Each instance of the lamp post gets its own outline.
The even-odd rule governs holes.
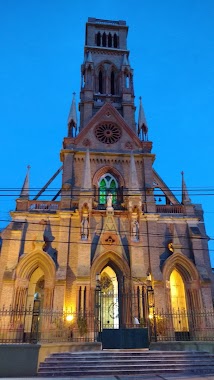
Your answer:
[[[152,274],[148,273],[147,278],[147,296],[148,314],[148,322],[149,330],[150,342],[152,338],[152,328],[153,326],[154,337],[155,343],[157,340],[157,331],[156,320],[155,307],[154,290],[151,284],[151,275]],[[152,325],[151,321],[153,321],[153,325]]]
[[[96,278],[95,297],[95,335],[96,335],[95,338],[97,340],[101,340],[98,338],[101,338],[101,300],[101,287],[100,278],[100,274],[96,274]]]

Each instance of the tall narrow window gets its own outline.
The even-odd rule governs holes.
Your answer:
[[[114,48],[117,48],[118,46],[118,40],[117,42],[118,39],[116,33],[115,33],[113,38],[113,42]]]
[[[113,70],[111,73],[111,94],[114,95],[115,93],[115,75]]]
[[[106,33],[104,32],[102,36],[102,46],[105,47],[106,47]]]
[[[100,46],[101,44],[101,36],[100,32],[98,32],[97,37],[97,46]]]
[[[99,204],[106,204],[107,196],[110,192],[112,195],[112,203],[115,204],[117,203],[117,193],[118,185],[116,179],[109,173],[107,173],[101,177],[98,184],[99,190]]]
[[[112,47],[112,36],[110,32],[108,35],[108,47]]]
[[[130,76],[126,75],[125,80],[125,87],[128,88],[130,87],[130,82],[129,77]]]
[[[99,72],[99,93],[101,93],[102,95],[103,91],[103,77],[101,69]]]

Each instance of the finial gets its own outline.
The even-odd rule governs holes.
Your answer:
[[[71,106],[68,118],[68,136],[71,137],[75,137],[73,136],[74,134],[73,129],[77,129],[77,119],[76,102],[75,97],[76,93],[74,91],[73,93],[73,97]]]
[[[21,190],[20,197],[21,198],[25,199],[29,199],[29,175],[30,165],[27,166],[27,171],[25,179]]]
[[[141,96],[139,97],[140,103],[139,108],[138,125],[138,134],[140,138],[142,138],[143,141],[148,141],[148,129],[146,120],[143,108],[142,102],[142,98]]]
[[[190,204],[191,202],[191,198],[190,200],[186,184],[184,178],[184,173],[183,171],[181,172],[182,178],[182,204]]]

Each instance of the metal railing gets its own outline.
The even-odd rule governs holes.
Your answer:
[[[173,214],[177,213],[175,214],[179,213],[179,214],[184,212],[184,207],[181,205],[156,205],[156,209],[157,213]]]
[[[13,309],[11,307],[7,309],[4,308],[0,310],[0,343],[23,343],[52,342],[69,342],[73,341],[78,342],[86,342],[95,341],[97,334],[97,325],[94,317],[94,313],[85,312],[84,314],[80,312],[78,313],[73,313],[69,311],[41,309],[36,308],[36,309],[29,308]]]
[[[154,341],[214,341],[214,310],[206,310],[206,309],[198,311],[194,310],[188,311],[180,309],[170,312],[158,311],[154,312],[150,317],[150,322],[151,340]]]
[[[40,211],[38,212],[45,211],[50,211],[54,212],[58,210],[59,208],[59,202],[57,201],[37,201],[33,200],[35,201],[28,201],[28,210],[31,211]]]
[[[150,341],[214,341],[214,313],[213,309],[196,311],[177,310],[172,312],[158,311],[153,310],[149,315],[145,309],[143,303],[139,303],[139,297],[133,299],[130,295],[123,299],[122,315],[119,311],[119,305],[122,300],[116,299],[111,300],[107,295],[102,296],[97,291],[97,299],[95,305],[95,310],[82,312],[73,312],[66,310],[61,310],[41,309],[38,307],[30,308],[4,308],[0,309],[0,343],[30,343],[45,342],[49,343],[54,342],[90,342],[97,341],[99,333],[106,328],[120,329],[148,327]]]

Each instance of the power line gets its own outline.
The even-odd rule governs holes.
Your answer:
[[[30,225],[42,225],[41,220],[40,222],[36,222],[25,220],[18,220],[20,219],[14,220],[4,219],[0,219],[0,223],[1,222],[15,223],[13,222],[20,223]],[[70,228],[71,229],[79,229],[82,227],[80,226],[74,226],[57,224],[51,223],[50,225],[49,220],[45,220],[44,218],[42,220],[47,224],[43,224],[49,226],[50,228],[57,227],[61,228],[61,229],[65,228],[66,229]],[[87,229],[94,231],[100,230],[100,231],[104,230],[101,228],[97,229],[92,227],[90,227]],[[121,229],[120,232],[121,233],[125,233],[129,234],[130,232],[130,230]],[[154,233],[150,233],[151,236],[158,236],[163,237],[163,234]],[[180,234],[177,236],[181,238],[187,236],[186,234],[182,235]],[[143,233],[140,233],[140,235],[147,235],[147,232]],[[173,235],[174,234],[168,233],[169,237]],[[35,216],[41,215],[39,214],[31,214]],[[30,231],[37,231],[38,233],[38,230],[33,230],[31,229]],[[129,222],[128,218],[127,220],[126,218],[126,222]],[[214,240],[214,238],[210,238],[210,240]],[[49,214],[48,213],[47,218],[49,218]],[[207,239],[205,236],[203,239]],[[109,232],[113,232],[111,231],[109,230]]]
[[[3,241],[17,241],[22,242],[20,241],[28,242],[32,242],[36,243],[37,240],[35,239],[28,239],[8,238],[4,238]],[[54,243],[73,244],[80,244],[81,242],[82,241],[77,241],[67,240],[63,241],[59,240],[55,240],[51,242],[48,243]],[[112,251],[113,247],[130,247],[130,244],[121,244],[115,243],[117,244],[102,243],[102,246],[108,246],[112,247],[111,249]],[[168,248],[164,246],[150,245],[142,245],[138,244],[137,246],[141,248],[167,249]],[[98,242],[92,243],[94,242],[86,241],[84,240],[82,244],[87,245],[93,246],[93,245],[97,246],[98,244]],[[209,254],[209,251],[214,251],[214,248],[213,250],[209,250],[205,248],[194,248],[194,251],[207,251]],[[187,247],[182,246],[181,249],[189,250],[190,252],[190,248],[189,246]],[[44,244],[46,243],[44,240]]]
[[[46,222],[46,224],[42,224],[40,220],[40,222],[36,222],[24,220],[14,220],[0,219],[0,221],[2,221],[12,223],[16,222],[19,223],[30,225],[37,225],[41,226],[41,225],[45,226],[46,225],[50,227],[51,230],[54,227],[58,227],[62,229],[68,229],[73,230],[71,229],[76,229],[80,230],[82,226],[75,226],[56,224],[52,223],[50,224],[43,218],[44,222]],[[173,237],[173,233],[168,233],[167,235],[159,233],[150,233],[149,231],[150,236],[160,237],[171,238]],[[103,230],[102,228],[98,228],[96,229],[92,227],[89,227],[88,230],[94,232],[104,231]],[[130,234],[130,230],[122,229],[116,234],[118,235],[122,235],[120,234],[125,233]],[[189,237],[185,234],[178,234],[179,239],[180,238],[187,238]],[[207,240],[207,237],[197,236],[196,239]],[[35,229],[36,230],[30,229],[28,230],[31,232],[36,232],[43,231],[43,229],[39,230]],[[147,232],[143,233],[142,232],[138,234],[141,236],[148,236]],[[109,230],[104,230],[113,233],[115,231]],[[214,240],[214,236],[213,238],[209,237],[210,240]],[[36,214],[31,214],[34,215]],[[128,223],[128,218],[127,221]],[[72,232],[75,233],[77,232]]]

